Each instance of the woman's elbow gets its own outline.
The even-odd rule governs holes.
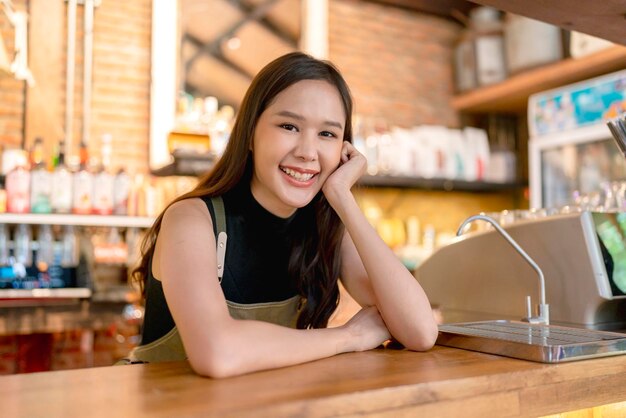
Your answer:
[[[438,336],[438,328],[436,324],[431,325],[433,326],[429,326],[424,329],[420,329],[419,332],[416,332],[415,336],[408,341],[404,346],[408,349],[414,351],[427,351],[431,349],[435,344]]]
[[[192,368],[196,374],[200,376],[205,377],[217,379],[233,376],[233,374],[229,373],[227,369],[219,366],[210,365],[202,364],[192,364]]]
[[[209,344],[204,344],[202,348],[187,350],[189,362],[194,372],[201,376],[213,378],[223,378],[243,374],[241,353],[239,353],[235,350],[230,349],[231,345],[227,338],[223,336],[215,336]]]
[[[226,356],[218,356],[214,354],[213,355],[209,354],[204,356],[200,359],[191,357],[189,359],[190,364],[195,373],[203,377],[216,378],[225,378],[241,374],[233,364],[233,361]]]

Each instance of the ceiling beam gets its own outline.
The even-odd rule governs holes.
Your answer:
[[[476,4],[463,0],[439,0],[435,1],[431,0],[363,0],[366,1],[396,7],[423,13],[427,13],[449,18],[456,18],[457,14],[467,15],[471,9],[477,6]]]
[[[477,3],[493,7],[508,12],[521,15],[552,24],[567,30],[574,30],[611,41],[619,44],[626,45],[626,0],[561,0],[557,1],[535,0],[473,0]]]
[[[220,50],[215,51],[211,49],[209,53],[206,49],[207,45],[197,38],[188,33],[184,33],[182,37],[182,42],[188,42],[192,45],[197,48],[197,52],[190,59],[185,62],[185,66],[186,72],[189,72],[194,62],[202,53],[207,53],[232,70],[250,79],[255,74],[250,74],[240,67],[231,62],[225,58]]]
[[[246,13],[243,18],[239,20],[232,25],[219,36],[210,42],[205,44],[187,61],[186,66],[187,71],[191,67],[196,59],[204,53],[210,54],[216,57],[223,57],[222,55],[221,46],[223,42],[233,37],[240,28],[251,21],[257,21],[261,19],[266,15],[277,0],[267,0]],[[227,0],[236,6],[245,10],[245,6],[238,0]]]

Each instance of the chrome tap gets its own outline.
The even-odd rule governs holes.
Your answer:
[[[527,313],[527,317],[522,319],[523,321],[531,323],[549,325],[549,306],[546,302],[545,297],[545,279],[542,271],[534,261],[504,229],[491,217],[483,215],[475,215],[466,219],[460,226],[457,231],[457,236],[461,236],[466,225],[476,220],[482,220],[492,224],[495,228],[509,243],[531,266],[537,273],[539,277],[540,287],[540,303],[538,306],[538,316],[532,316],[531,297],[527,296],[526,301]]]

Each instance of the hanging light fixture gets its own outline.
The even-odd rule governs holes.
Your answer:
[[[10,23],[14,28],[15,36],[14,48],[15,54],[13,62],[8,65],[8,55],[1,37],[0,40],[0,70],[11,73],[18,80],[24,80],[28,83],[29,87],[35,86],[35,81],[29,68],[27,63],[28,51],[28,36],[27,25],[28,15],[24,12],[15,11],[10,0],[0,0],[5,14],[7,16]]]

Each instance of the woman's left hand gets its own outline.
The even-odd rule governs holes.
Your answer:
[[[341,152],[341,161],[338,167],[327,179],[323,186],[322,190],[328,201],[332,205],[334,200],[339,198],[345,193],[349,193],[352,187],[365,172],[367,167],[367,159],[350,143],[344,140]]]

